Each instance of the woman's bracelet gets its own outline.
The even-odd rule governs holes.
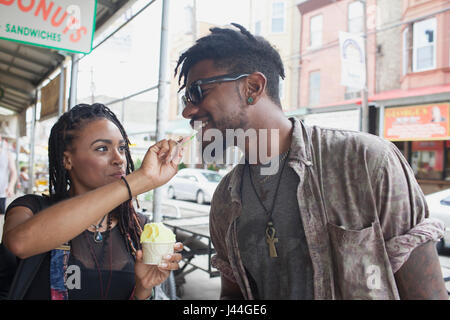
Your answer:
[[[147,298],[142,300],[154,300],[155,298],[155,290],[153,286],[152,291],[151,295]],[[135,294],[134,296],[134,300],[141,300],[137,298]]]
[[[130,187],[127,181],[124,176],[121,176],[121,179],[125,182],[126,188],[127,186],[129,196],[129,200],[132,200],[132,195]]]

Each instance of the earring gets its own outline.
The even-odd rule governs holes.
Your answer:
[[[255,100],[251,97],[248,97],[247,102],[248,104],[252,104],[254,101]]]

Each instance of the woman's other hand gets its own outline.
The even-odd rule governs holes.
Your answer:
[[[183,250],[183,244],[178,242],[174,246],[174,253],[164,257],[160,265],[149,265],[143,263],[143,254],[141,249],[136,252],[135,277],[136,284],[135,293],[135,297],[138,299],[145,299],[149,297],[154,287],[161,284],[168,278],[171,271],[179,269],[179,262],[181,261],[182,257],[179,252]]]

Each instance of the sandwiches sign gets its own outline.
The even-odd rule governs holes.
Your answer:
[[[72,52],[85,53],[89,53],[92,49],[92,42],[95,29],[95,21],[97,0],[85,0],[81,1],[69,0],[0,0],[0,39],[4,39],[39,46]]]

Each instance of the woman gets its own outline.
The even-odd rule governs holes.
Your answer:
[[[152,297],[153,288],[166,280],[171,270],[177,269],[181,256],[178,252],[168,256],[159,266],[143,264],[139,238],[146,220],[145,216],[136,213],[131,202],[132,197],[165,184],[176,173],[182,150],[178,149],[175,141],[162,140],[149,148],[139,169],[135,171],[129,149],[129,141],[124,129],[116,117],[108,108],[101,104],[83,105],[76,106],[61,116],[52,129],[49,139],[49,197],[27,195],[17,199],[8,207],[4,228],[3,242],[12,253],[21,259],[43,255],[42,262],[22,298],[30,299],[148,299]],[[178,242],[175,246],[176,251],[182,250],[182,244]]]

